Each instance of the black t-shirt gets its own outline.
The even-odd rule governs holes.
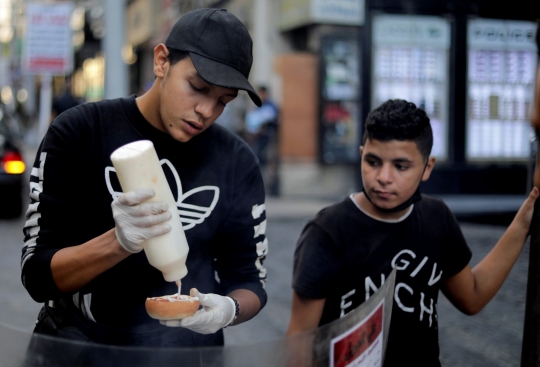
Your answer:
[[[422,366],[439,366],[438,327],[436,306],[441,282],[461,271],[470,261],[471,253],[454,216],[441,200],[424,195],[403,218],[395,221],[383,221],[370,217],[359,208],[352,196],[343,201],[323,209],[305,226],[297,245],[294,261],[293,287],[296,292],[307,297],[326,300],[320,323],[322,325],[341,317],[365,301],[382,285],[395,265],[398,269],[385,367],[409,365]]]
[[[31,201],[24,230],[25,242],[22,253],[22,281],[31,296],[38,302],[63,298],[72,301],[87,319],[106,326],[131,331],[168,329],[147,315],[144,305],[146,298],[177,293],[176,284],[165,281],[161,272],[150,265],[143,250],[130,256],[100,275],[74,294],[63,293],[57,287],[51,275],[51,259],[58,250],[84,243],[115,227],[110,204],[122,191],[110,158],[111,153],[122,145],[144,139],[152,140],[176,201],[189,247],[187,262],[188,274],[182,281],[182,294],[195,287],[204,293],[227,294],[236,289],[248,289],[257,294],[263,307],[266,302],[265,282],[266,270],[263,265],[267,249],[264,187],[256,159],[246,143],[216,123],[186,143],[177,142],[168,134],[154,128],[141,114],[133,97],[84,104],[71,108],[53,121],[38,151],[30,179]],[[200,340],[200,335],[183,328],[176,328],[179,335],[178,345],[193,345],[190,339]],[[214,338],[207,338],[199,344],[212,345],[220,342],[222,335],[220,330]]]

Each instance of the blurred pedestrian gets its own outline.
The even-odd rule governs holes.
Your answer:
[[[275,136],[277,132],[279,114],[278,109],[271,99],[269,98],[266,86],[261,86],[256,90],[263,104],[258,108],[254,109],[247,113],[246,118],[246,130],[248,134],[248,141],[259,161],[259,163],[263,168],[266,164],[268,159],[267,154],[267,150],[271,137]]]
[[[248,112],[246,116],[246,138],[258,159],[263,175],[268,194],[275,196],[278,194],[278,169],[279,157],[278,146],[279,110],[275,103],[270,99],[267,87],[261,84],[257,90],[262,102],[261,106]]]
[[[82,103],[82,101],[73,95],[72,90],[72,83],[71,76],[67,76],[65,79],[65,84],[64,91],[61,95],[57,96],[53,99],[51,111],[51,121],[55,119],[59,115],[65,111]]]
[[[225,127],[236,135],[244,139],[244,128],[245,114],[246,108],[249,102],[246,94],[239,94],[239,96],[225,106],[223,113],[222,113],[215,122]]]

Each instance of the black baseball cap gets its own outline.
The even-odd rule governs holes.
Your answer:
[[[252,51],[252,40],[247,29],[239,19],[225,9],[204,8],[194,10],[185,14],[175,23],[165,41],[166,47],[188,52],[197,71],[202,78],[209,83],[226,88],[245,90],[256,105],[261,106],[261,101],[257,93],[248,81],[249,73],[253,62]]]

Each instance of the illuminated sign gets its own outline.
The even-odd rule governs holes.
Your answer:
[[[508,49],[536,51],[535,35],[536,31],[536,26],[535,22],[517,21],[493,20],[483,19],[476,19],[468,21],[468,44],[470,48],[493,49]]]
[[[280,25],[280,29],[284,31],[315,23],[324,24],[332,24],[358,26],[363,25],[364,21],[365,7],[365,0],[281,0]]]

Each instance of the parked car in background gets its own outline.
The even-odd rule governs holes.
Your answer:
[[[22,214],[23,202],[23,188],[24,176],[26,168],[22,154],[20,140],[14,132],[10,118],[6,112],[4,106],[0,104],[0,218],[11,218],[18,217]]]

